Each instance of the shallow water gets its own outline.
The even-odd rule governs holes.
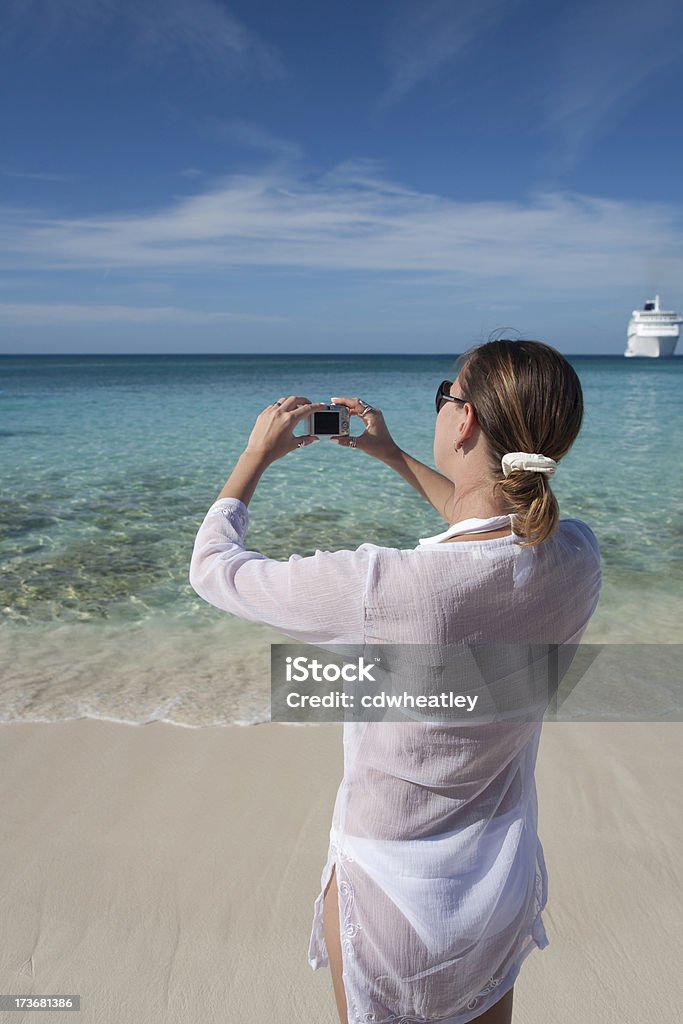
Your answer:
[[[396,442],[418,459],[433,466],[434,392],[440,380],[451,375],[454,356],[122,356],[0,357],[0,541],[3,559],[0,630],[2,677],[0,720],[55,720],[89,715],[139,723],[159,718],[187,726],[268,720],[270,643],[284,641],[275,631],[221,613],[198,598],[188,583],[189,561],[197,528],[234,466],[259,412],[272,401],[292,393],[327,402],[332,395],[358,395],[381,407]],[[586,413],[580,437],[552,480],[563,516],[585,519],[601,542],[604,582],[601,602],[584,638],[585,643],[680,643],[683,548],[682,475],[677,440],[683,436],[683,359],[659,361],[584,356],[570,358],[583,383]],[[364,542],[411,548],[446,524],[397,474],[361,453],[321,442],[269,466],[251,502],[247,546],[278,559],[323,549],[354,548]]]

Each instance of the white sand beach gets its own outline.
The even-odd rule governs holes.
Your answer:
[[[306,959],[313,909],[325,860],[333,802],[342,772],[342,725],[184,728],[158,722],[139,727],[85,718],[57,723],[11,723],[0,726],[2,795],[0,992],[8,994],[79,994],[83,1024],[262,1024],[273,1021],[337,1024],[329,970],[312,971]],[[539,829],[549,872],[549,903],[543,916],[551,945],[528,956],[515,987],[514,1024],[635,1024],[677,1021],[683,996],[681,975],[683,902],[681,784],[683,751],[681,723],[548,723],[544,725],[536,772],[539,801]],[[36,1019],[25,1011],[6,1016],[13,1024]]]

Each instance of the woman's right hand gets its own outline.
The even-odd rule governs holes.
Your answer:
[[[365,430],[359,435],[355,435],[356,447],[377,458],[384,462],[397,449],[397,445],[391,436],[385,422],[381,410],[374,406],[368,412],[363,412],[364,405],[359,398],[335,397],[332,402],[338,405],[342,405],[348,408],[351,416],[358,416],[365,425]],[[331,435],[330,440],[336,441],[340,446],[349,447],[349,435]]]

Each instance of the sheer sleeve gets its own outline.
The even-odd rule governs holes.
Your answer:
[[[189,571],[189,583],[201,598],[217,608],[247,620],[267,625],[296,640],[311,643],[359,644],[364,642],[365,593],[373,544],[364,544],[355,550],[327,551],[318,550],[311,556],[291,555],[287,561],[274,560],[256,551],[246,549],[244,542],[249,523],[248,507],[238,498],[222,498],[210,507],[196,535]]]

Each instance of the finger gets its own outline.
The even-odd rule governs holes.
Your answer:
[[[313,443],[317,442],[320,438],[316,435],[301,435],[296,437],[296,444],[295,448],[305,447]],[[299,443],[303,441],[303,444]]]
[[[314,403],[308,403],[295,407],[288,410],[293,420],[297,421],[314,411],[326,407],[326,403],[322,402]]]
[[[281,396],[277,401],[272,404],[275,406],[286,410],[291,407],[292,403],[298,396]]]
[[[357,403],[359,401],[356,399],[345,397],[334,397],[330,399],[332,403],[344,406],[352,410]]]
[[[357,415],[360,419],[364,415],[363,408],[360,398],[332,398],[333,403],[343,405],[349,408],[351,415]]]
[[[292,395],[280,400],[280,407],[287,411],[289,411],[302,403],[311,404],[306,397]]]
[[[329,435],[330,442],[337,444],[344,447],[350,447],[350,435]],[[356,447],[358,447],[358,438],[363,435],[354,435],[356,442]]]

